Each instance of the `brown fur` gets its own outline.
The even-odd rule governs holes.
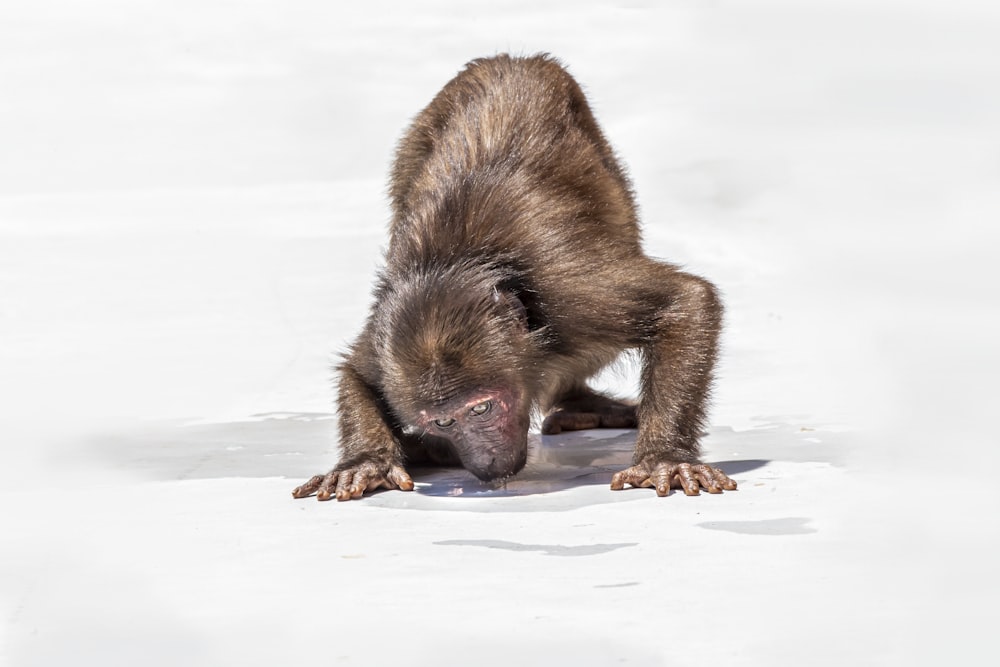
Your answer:
[[[378,486],[413,488],[404,467],[407,462],[461,463],[484,479],[509,476],[523,466],[531,410],[548,415],[542,432],[601,426],[639,426],[633,468],[618,474],[611,486],[654,486],[664,495],[672,485],[697,494],[699,485],[713,492],[736,486],[720,471],[698,463],[698,439],[703,426],[721,319],[721,304],[711,283],[643,255],[631,186],[595,120],[579,86],[557,61],[547,56],[517,58],[504,55],[470,62],[419,114],[399,144],[390,187],[393,211],[389,244],[368,322],[340,367],[339,403],[342,455],[335,470],[296,489],[295,496],[355,498]],[[584,382],[628,349],[639,349],[643,359],[642,395],[636,407],[590,392]]]

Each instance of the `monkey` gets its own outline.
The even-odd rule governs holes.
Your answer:
[[[558,60],[546,54],[525,57],[502,54],[469,62],[415,118],[398,144],[391,172],[389,239],[366,324],[337,367],[340,458],[331,472],[315,476],[292,491],[295,498],[351,500],[380,488],[413,490],[407,465],[461,466],[483,481],[506,480],[525,467],[532,414],[542,415],[542,434],[593,428],[638,428],[632,466],[613,475],[610,488],[653,487],[659,497],[679,488],[687,495],[736,489],[737,485],[721,470],[700,461],[699,450],[721,327],[722,303],[713,283],[644,254],[632,184],[599,126],[579,84]],[[629,349],[642,359],[639,401],[620,401],[589,388],[587,381]]]

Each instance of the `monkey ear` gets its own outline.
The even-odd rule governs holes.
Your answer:
[[[528,331],[528,320],[527,311],[522,301],[513,293],[509,291],[494,287],[493,297],[494,302],[511,311],[515,316],[519,324],[523,327],[524,331]]]

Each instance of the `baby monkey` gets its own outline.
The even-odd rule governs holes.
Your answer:
[[[509,478],[524,467],[532,411],[543,413],[542,433],[605,427],[639,429],[631,467],[614,474],[610,488],[653,487],[661,497],[676,487],[690,495],[736,489],[736,483],[722,471],[699,461],[699,448],[721,324],[722,306],[712,283],[644,255],[631,186],[574,78],[553,58],[500,56],[472,61],[418,115],[399,144],[391,176],[392,218],[389,243],[366,325],[339,365],[340,460],[330,474],[318,475],[293,491],[295,497],[355,499],[376,488],[413,489],[406,464],[461,465],[483,481]],[[637,350],[642,360],[641,395],[636,405],[592,391],[585,382],[626,350]]]

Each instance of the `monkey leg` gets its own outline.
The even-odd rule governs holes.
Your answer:
[[[316,494],[318,500],[324,501],[334,497],[340,501],[361,498],[365,492],[383,488],[411,491],[415,485],[403,466],[404,456],[401,433],[396,432],[387,421],[380,397],[349,362],[342,365],[339,386],[339,421],[342,445],[340,461],[334,469],[325,475],[317,475],[292,491],[293,498],[301,498]]]
[[[648,298],[645,312],[639,320],[650,323],[643,351],[644,366],[642,371],[640,404],[637,409],[639,429],[632,467],[615,474],[610,485],[613,490],[623,489],[626,484],[636,487],[654,487],[659,496],[666,496],[671,488],[680,488],[688,495],[698,495],[702,487],[710,493],[737,489],[736,483],[720,470],[700,462],[698,441],[702,432],[721,325],[722,306],[715,289],[709,282],[666,265],[652,263],[647,266],[649,283],[664,285],[661,295]]]
[[[546,416],[541,428],[543,434],[552,435],[567,431],[601,428],[635,428],[637,423],[635,405],[608,397],[593,391],[585,386],[575,388],[561,397]]]

